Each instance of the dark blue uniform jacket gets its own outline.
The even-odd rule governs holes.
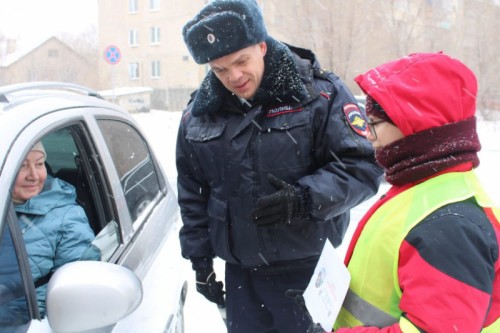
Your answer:
[[[183,223],[180,235],[183,256],[187,259],[217,256],[230,263],[253,268],[289,267],[302,262],[316,262],[327,238],[336,246],[340,244],[349,222],[349,210],[377,192],[382,172],[376,164],[371,146],[362,134],[367,129],[364,115],[360,111],[351,93],[337,76],[319,69],[319,65],[310,51],[297,48],[269,39],[265,60],[266,68],[261,86],[254,100],[244,104],[223,87],[213,73],[209,73],[183,114],[178,134],[176,157],[178,173],[178,195]],[[276,191],[267,181],[270,173],[296,186],[300,186],[309,194],[311,219],[296,220],[282,227],[258,227],[252,221],[250,214],[259,198]]]

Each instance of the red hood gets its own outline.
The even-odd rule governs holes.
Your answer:
[[[370,70],[364,74],[356,76],[355,80],[365,94],[371,95],[381,106],[406,137],[407,136],[434,127],[466,119],[474,116],[476,108],[477,81],[473,72],[459,61],[441,53],[416,53],[394,61],[386,63]]]

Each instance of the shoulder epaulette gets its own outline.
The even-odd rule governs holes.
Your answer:
[[[314,68],[314,76],[321,79],[328,80],[332,82],[336,79],[336,75],[332,72],[325,69],[318,68]]]

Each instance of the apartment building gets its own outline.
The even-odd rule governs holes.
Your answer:
[[[493,85],[494,75],[500,68],[496,48],[500,41],[495,27],[500,28],[498,17],[500,5],[498,0],[340,0],[256,0],[262,9],[269,34],[279,40],[293,45],[311,49],[315,52],[323,68],[333,70],[356,93],[360,92],[353,80],[355,76],[378,64],[415,52],[428,52],[443,51],[462,60],[477,73],[482,89],[478,100],[485,105],[493,99],[497,105],[500,98],[500,89]],[[151,88],[151,108],[174,110],[182,109],[188,100],[190,92],[197,88],[207,71],[207,67],[198,65],[192,59],[182,39],[182,27],[208,0],[99,0],[99,61],[98,68],[100,89],[139,87]],[[120,60],[112,65],[104,53],[111,45],[120,50]]]
[[[183,108],[189,99],[189,95],[198,85],[205,74],[205,68],[196,64],[191,58],[182,38],[182,26],[204,5],[206,0],[107,0],[98,2],[99,51],[102,55],[98,62],[100,89],[119,89],[135,87],[146,87],[152,89],[151,98],[151,107],[156,109],[171,110],[178,110]],[[115,46],[119,53],[119,58],[110,58],[104,53],[111,47]]]

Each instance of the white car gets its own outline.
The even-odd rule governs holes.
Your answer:
[[[186,278],[188,262],[181,257],[178,236],[180,217],[177,200],[151,148],[137,124],[129,114],[114,104],[104,101],[95,91],[73,84],[47,82],[39,82],[0,87],[0,312],[13,299],[26,301],[26,320],[14,326],[0,323],[0,332],[173,332],[180,333],[184,332],[183,309],[187,288]],[[93,245],[100,250],[102,261],[79,261],[66,264],[52,274],[48,282],[46,300],[47,316],[40,315],[32,276],[24,242],[12,201],[11,192],[17,173],[29,149],[39,140],[43,142],[47,155],[47,172],[74,185],[77,192],[77,200],[84,209],[96,237]]]

